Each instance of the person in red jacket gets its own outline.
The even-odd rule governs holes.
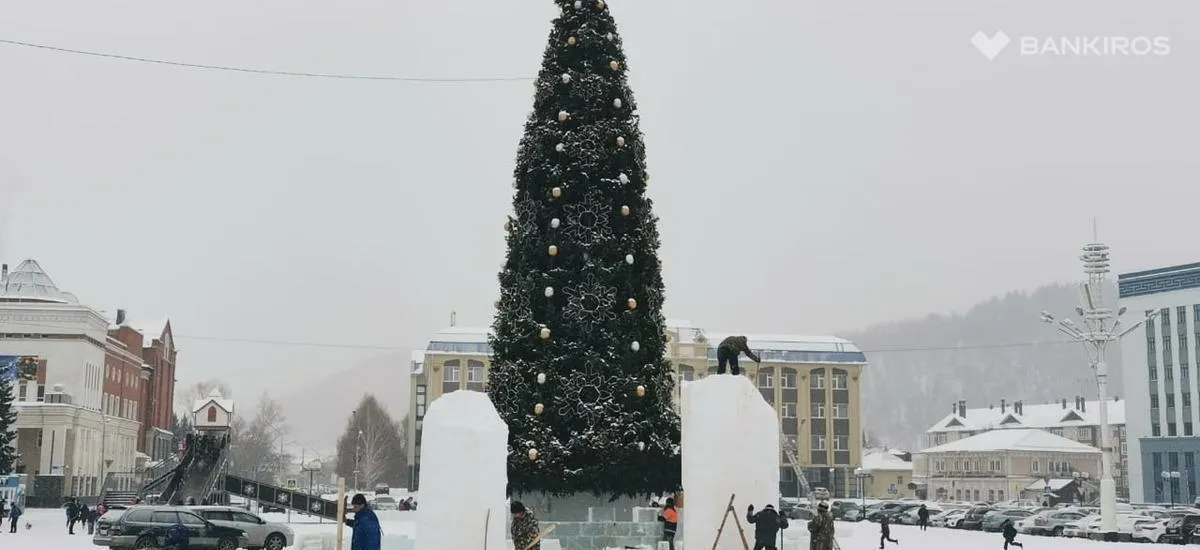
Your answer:
[[[668,542],[669,550],[675,550],[674,539],[676,535],[678,524],[678,512],[675,506],[674,498],[667,498],[663,509],[660,514],[657,520],[664,523],[663,534],[663,540]]]

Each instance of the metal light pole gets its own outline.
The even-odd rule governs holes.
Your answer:
[[[1080,294],[1081,304],[1074,309],[1084,323],[1080,327],[1069,319],[1056,319],[1051,313],[1043,311],[1041,317],[1044,322],[1052,325],[1063,334],[1083,344],[1097,380],[1101,437],[1102,467],[1100,486],[1101,524],[1108,540],[1117,534],[1116,514],[1116,488],[1113,476],[1112,437],[1108,421],[1107,378],[1108,374],[1107,353],[1109,344],[1119,340],[1153,318],[1156,314],[1147,310],[1145,318],[1127,327],[1122,327],[1120,317],[1126,312],[1124,307],[1115,313],[1105,304],[1104,292],[1110,267],[1108,246],[1101,243],[1091,243],[1084,246],[1080,257],[1088,280],[1080,284]]]

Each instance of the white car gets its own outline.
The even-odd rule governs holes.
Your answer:
[[[1134,530],[1132,536],[1133,541],[1138,542],[1158,543],[1160,538],[1166,532],[1167,519],[1149,519],[1137,521],[1134,526]]]
[[[932,526],[939,527],[948,527],[951,521],[956,521],[962,518],[966,514],[966,510],[960,509],[954,509],[939,514],[931,518],[930,523]]]
[[[284,524],[268,522],[258,516],[240,508],[223,506],[193,506],[189,508],[205,519],[217,525],[237,528],[247,532],[246,550],[281,550],[294,545],[294,534],[290,527]]]
[[[1067,524],[1062,533],[1064,537],[1073,538],[1088,538],[1090,532],[1098,532],[1101,520],[1100,515],[1091,515],[1077,521]]]

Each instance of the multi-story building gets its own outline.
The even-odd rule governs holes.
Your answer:
[[[1021,401],[1008,402],[1004,399],[985,408],[967,408],[966,400],[952,403],[952,411],[927,430],[924,443],[926,447],[934,447],[996,429],[1033,428],[1041,429],[1097,449],[1101,447],[1099,412],[1099,402],[1077,396],[1070,400],[1065,398],[1058,402],[1042,404],[1027,404]],[[1119,497],[1128,498],[1129,486],[1126,446],[1126,403],[1118,396],[1108,403],[1108,418],[1113,447],[1117,454],[1113,458],[1115,483]]]
[[[0,366],[13,365],[3,370],[14,384],[18,459],[17,473],[28,474],[31,501],[57,505],[63,495],[93,496],[99,494],[106,472],[134,471],[140,462],[153,458],[139,451],[145,435],[138,415],[155,407],[142,396],[152,370],[144,361],[143,335],[131,327],[112,327],[103,314],[81,303],[74,295],[60,290],[35,260],[26,260],[10,272],[6,264],[0,268]],[[173,387],[173,371],[168,382]]]
[[[919,451],[913,455],[913,474],[917,484],[926,486],[926,498],[942,501],[987,502],[995,503],[1020,498],[1042,498],[1044,487],[1048,485],[1057,497],[1053,500],[1084,501],[1099,491],[1094,482],[1100,470],[1100,450],[1040,429],[1015,428],[991,430]]]
[[[894,499],[912,498],[916,496],[913,480],[913,471],[912,454],[892,449],[868,449],[864,452],[861,468],[854,474],[861,479],[862,492],[856,496],[861,498]]]
[[[752,348],[763,362],[759,365],[743,360],[743,375],[753,377],[764,398],[774,406],[779,416],[782,434],[795,445],[798,460],[810,486],[822,486],[839,496],[857,495],[859,482],[853,472],[862,464],[860,378],[866,363],[865,355],[849,341],[832,337],[773,335],[746,335]],[[410,487],[415,488],[419,478],[420,438],[425,409],[431,401],[446,393],[461,389],[484,391],[490,360],[486,329],[452,327],[435,334],[425,350],[413,354],[412,394],[408,424],[408,458],[410,466]],[[693,323],[668,321],[667,333],[669,338],[667,354],[679,381],[686,382],[716,373],[716,345],[727,335],[707,334]],[[799,482],[786,458],[781,456],[780,490],[787,497],[800,493]]]
[[[1121,347],[1123,377],[1128,404],[1129,465],[1132,500],[1146,502],[1191,501],[1197,497],[1196,462],[1200,454],[1200,409],[1194,401],[1200,396],[1195,375],[1200,368],[1200,263],[1121,274],[1118,283],[1121,307],[1140,317],[1142,312],[1157,311],[1159,316],[1122,339]]]

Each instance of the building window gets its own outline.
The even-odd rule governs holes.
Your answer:
[[[1190,421],[1184,421],[1184,436],[1193,436],[1193,423]]]
[[[988,493],[988,502],[992,503],[996,502],[995,497],[995,490],[989,490]]]
[[[1168,436],[1175,436],[1177,435],[1176,431],[1176,423],[1174,422],[1168,422],[1167,427],[1168,425]]]
[[[781,407],[781,413],[783,418],[796,418],[796,403],[782,403],[780,409]]]
[[[217,411],[214,405],[210,407],[207,413],[207,422],[211,423],[215,423],[217,420]]]
[[[1152,433],[1152,437],[1161,437],[1161,430],[1160,425],[1157,421],[1157,419],[1152,419],[1152,425],[1151,423]]]
[[[849,419],[849,403],[834,403],[833,406],[834,419]]]
[[[824,403],[820,402],[811,402],[811,417],[815,419],[821,419],[825,418],[825,408]]]
[[[997,493],[997,497],[998,501],[1003,501],[1004,499],[1004,491],[1002,490],[998,490]]]
[[[1033,473],[1039,473],[1040,471],[1040,461],[1037,459],[1032,459],[1032,468],[1031,468]]]
[[[824,435],[812,435],[812,451],[826,451],[826,439]]]
[[[832,378],[832,389],[837,390],[844,390],[848,389],[847,375],[839,373],[840,374],[834,374]]]
[[[784,389],[797,389],[796,380],[796,372],[790,369],[783,369],[781,373],[781,387]]]
[[[484,383],[485,371],[484,366],[481,362],[473,361],[468,361],[468,383]]]
[[[824,389],[824,373],[817,371],[813,371],[810,376],[810,389]]]
[[[768,371],[764,372],[760,371],[758,374],[758,388],[768,389],[773,388],[773,381],[774,377],[772,372]]]
[[[443,382],[450,382],[455,383],[460,380],[460,367],[457,360],[456,361],[448,362],[443,366]]]
[[[1174,395],[1173,393],[1170,393],[1166,394],[1166,399],[1167,407],[1170,408],[1174,408],[1175,406],[1175,402]]]
[[[848,441],[849,441],[848,435],[834,435],[834,451],[846,451],[850,450]]]
[[[687,365],[682,365],[680,368],[681,379],[685,381],[693,381],[695,378],[695,368],[691,366]]]

